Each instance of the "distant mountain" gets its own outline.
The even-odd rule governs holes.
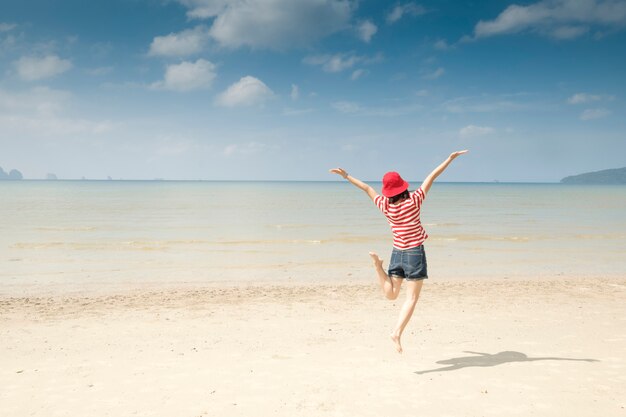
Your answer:
[[[0,180],[22,180],[23,176],[21,172],[15,169],[11,170],[8,174],[0,167]]]
[[[566,177],[561,180],[561,183],[570,184],[626,184],[626,167],[622,168],[610,169],[571,176]]]

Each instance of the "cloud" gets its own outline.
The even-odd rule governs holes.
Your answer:
[[[434,71],[427,73],[423,75],[422,76],[423,79],[427,79],[432,80],[440,78],[445,73],[445,69],[441,67],[439,67]]]
[[[299,96],[299,88],[297,85],[293,84],[292,83],[290,97],[291,95],[292,100],[298,100]]]
[[[428,11],[422,6],[412,2],[401,5],[398,5],[394,7],[391,12],[387,15],[386,20],[387,24],[391,24],[395,23],[405,16],[411,16],[413,17],[423,15]]]
[[[165,36],[157,36],[152,41],[148,55],[153,56],[173,56],[177,57],[193,55],[201,52],[208,39],[208,34],[206,28],[202,26],[197,26],[196,28],[187,30],[177,33],[171,33]]]
[[[368,71],[363,69],[358,69],[354,71],[353,72],[350,78],[350,79],[354,81],[360,78],[364,75],[368,73]]]
[[[433,45],[434,48],[438,50],[444,51],[449,49],[453,47],[452,46],[448,44],[446,40],[442,39],[438,39]]]
[[[312,65],[321,66],[324,71],[332,73],[340,72],[353,67],[357,64],[371,64],[379,62],[384,58],[380,54],[373,57],[359,56],[352,53],[339,53],[332,55],[323,55],[309,56],[304,58],[303,61],[305,64]]]
[[[232,48],[242,47],[278,49],[307,46],[316,41],[339,31],[349,28],[353,11],[356,7],[356,1],[351,0],[224,0],[177,0],[188,9],[187,15],[191,18],[200,19],[214,19],[208,33],[221,46]]]
[[[526,6],[510,5],[493,20],[489,21],[480,21],[475,25],[473,37],[466,37],[465,40],[479,39],[494,36],[518,33],[528,31],[560,39],[570,39],[578,37],[587,32],[592,25],[601,26],[617,27],[626,25],[626,2],[619,0],[544,0]]]
[[[266,101],[274,96],[273,91],[265,84],[257,78],[250,76],[245,76],[235,83],[228,87],[229,88],[217,97],[216,104],[225,107],[250,106],[263,104]]]
[[[611,114],[610,110],[602,108],[597,108],[593,109],[587,109],[582,112],[580,116],[580,119],[584,121],[593,120],[603,118],[608,116]]]
[[[348,143],[350,144],[344,144],[340,146],[341,151],[346,152],[354,152],[360,150],[361,148],[360,146],[352,144]]]
[[[182,5],[188,8],[187,16],[190,18],[201,19],[213,18],[223,12],[231,2],[231,0],[178,0]]]
[[[588,32],[589,28],[585,26],[562,26],[553,30],[551,34],[553,38],[565,40],[573,39],[582,35]]]
[[[46,87],[36,87],[29,90],[21,92],[11,92],[0,89],[0,113],[11,114],[46,116],[51,116],[57,114],[66,108],[67,104],[71,98],[71,94],[67,91],[50,89]]]
[[[215,70],[216,66],[209,61],[203,59],[199,59],[195,62],[184,61],[179,64],[174,64],[167,66],[164,78],[164,80],[153,83],[150,88],[168,90],[182,92],[210,88],[216,75]]]
[[[477,137],[487,135],[492,133],[496,130],[492,127],[469,125],[464,127],[459,130],[459,136],[462,138],[466,138]]]
[[[8,23],[0,23],[0,32],[7,32],[12,30],[17,26],[16,24]]]
[[[42,57],[22,57],[13,63],[18,75],[22,80],[29,81],[33,81],[53,77],[67,71],[72,68],[72,64],[70,60],[62,59],[55,55],[49,55]]]
[[[331,104],[332,107],[336,110],[342,113],[355,113],[362,109],[361,108],[359,104],[354,102],[344,101],[339,101]]]
[[[89,134],[98,135],[112,130],[115,126],[107,121],[95,121],[65,116],[72,97],[71,93],[61,90],[56,90],[45,87],[37,87],[26,91],[18,92],[13,92],[0,89],[0,130],[6,133],[15,131],[15,134],[28,133],[36,137],[48,137],[56,135]]]
[[[614,99],[614,96],[604,95],[594,95],[586,93],[577,93],[567,99],[568,104],[580,104],[598,101],[602,101],[606,100],[609,101]]]
[[[324,71],[333,73],[342,71],[350,68],[364,59],[363,57],[352,54],[345,54],[340,53],[333,55],[321,55],[305,57],[303,62],[310,65],[320,65]]]
[[[287,108],[283,110],[283,115],[286,116],[297,116],[307,114],[309,114],[315,111],[315,110],[311,108],[299,109]]]
[[[332,108],[341,113],[348,114],[356,114],[365,116],[388,117],[392,117],[403,116],[414,113],[424,108],[422,107],[424,106],[412,104],[403,106],[389,107],[363,107],[358,103],[350,101],[338,101],[331,104]]]
[[[377,26],[370,21],[364,21],[359,25],[357,29],[359,38],[365,42],[369,43],[374,35],[376,34],[378,30]]]
[[[536,96],[526,93],[519,93],[515,94],[486,95],[454,98],[443,103],[443,109],[448,112],[453,113],[486,113],[499,112],[522,111],[547,111],[554,110],[553,106],[537,100],[534,101],[528,100]]]
[[[110,73],[114,70],[114,66],[106,66],[104,67],[99,67],[88,69],[86,71],[89,75],[96,76],[100,76],[105,75]]]

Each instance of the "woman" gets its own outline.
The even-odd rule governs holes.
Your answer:
[[[392,301],[398,298],[403,279],[407,281],[407,298],[401,309],[396,327],[390,336],[398,352],[402,354],[401,336],[412,315],[422,287],[423,280],[427,278],[427,264],[423,244],[428,236],[421,225],[420,216],[421,205],[436,178],[442,173],[455,158],[467,152],[463,150],[451,154],[446,160],[430,173],[419,188],[411,193],[407,192],[409,185],[397,172],[389,172],[384,175],[383,180],[382,196],[377,194],[371,186],[351,176],[342,168],[331,169],[330,172],[337,174],[365,192],[372,200],[386,217],[391,227],[393,236],[393,248],[388,273],[382,268],[383,261],[376,253],[370,252],[377,274],[380,286],[385,296]]]

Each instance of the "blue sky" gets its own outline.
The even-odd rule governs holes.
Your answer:
[[[409,179],[421,179],[453,150],[470,148],[470,152],[442,177],[443,181],[557,181],[564,176],[588,171],[625,166],[626,144],[626,1],[607,0],[481,1],[392,2],[336,0],[46,0],[11,0],[0,3],[0,165],[6,171],[17,167],[27,178],[42,178],[53,172],[60,178],[211,179],[328,180],[327,168],[341,166],[364,180],[379,180],[386,171],[397,170]]]

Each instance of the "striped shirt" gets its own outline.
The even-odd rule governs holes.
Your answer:
[[[374,202],[384,215],[385,215],[392,230],[393,238],[393,246],[398,249],[403,250],[417,247],[423,244],[428,236],[422,226],[420,219],[420,209],[425,196],[424,192],[421,187],[410,194],[410,198],[405,199],[397,204],[390,204],[388,198],[380,195],[375,196]]]

